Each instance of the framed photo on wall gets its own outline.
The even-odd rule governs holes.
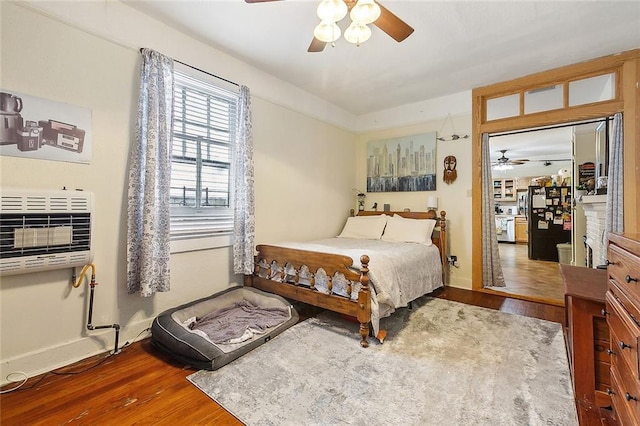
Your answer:
[[[394,192],[417,191],[436,191],[436,133],[433,132],[383,140],[371,141],[367,142],[367,192]]]
[[[0,155],[89,164],[92,156],[92,109],[46,99],[6,89],[0,88]]]

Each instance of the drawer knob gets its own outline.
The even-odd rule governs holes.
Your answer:
[[[609,388],[607,388],[606,391],[607,395],[613,395],[616,393],[614,392]]]
[[[615,355],[617,354],[610,349],[606,349],[608,350],[606,351],[608,355]]]
[[[620,341],[619,344],[620,348],[622,349],[629,348],[630,350],[631,346],[627,344],[622,341]]]
[[[638,401],[638,398],[628,393],[630,392],[626,392],[625,395],[625,399],[628,401],[635,400],[633,401]]]
[[[632,282],[632,281],[637,283],[638,282],[638,278],[634,277],[629,276],[631,275],[626,275],[625,279],[626,283],[628,283]]]
[[[602,310],[601,308],[601,315],[604,316],[608,315],[610,313],[603,308]]]
[[[608,260],[609,259],[605,259],[605,263],[607,266],[610,265],[615,265],[616,263],[614,260],[613,262]]]

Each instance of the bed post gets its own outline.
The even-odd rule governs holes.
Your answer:
[[[252,287],[252,275],[245,274],[244,277],[244,286]]]
[[[368,272],[369,272],[368,264],[370,259],[368,255],[362,255],[360,259],[361,263],[361,275],[360,279],[361,287],[358,296],[358,311],[357,318],[360,324],[360,333],[362,338],[360,343],[362,347],[367,348],[368,346],[369,324],[371,320],[371,298],[370,293]]]
[[[253,283],[253,276],[259,274],[260,268],[257,256],[254,256],[254,269],[253,274],[244,274],[244,286],[252,287]]]
[[[446,211],[442,210],[440,213],[440,217],[439,224],[440,228],[439,239],[439,247],[441,256],[442,268],[443,282],[443,286],[446,285],[447,273],[446,273],[448,265],[446,245],[447,244],[446,231]]]

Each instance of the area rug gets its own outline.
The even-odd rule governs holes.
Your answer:
[[[369,348],[360,348],[358,326],[330,313],[301,322],[270,341],[217,371],[200,371],[187,377],[191,382],[247,425],[564,425],[578,425],[562,329],[560,324],[428,297],[415,301],[412,309],[401,309],[382,321],[381,326],[389,331],[385,343],[372,342]]]

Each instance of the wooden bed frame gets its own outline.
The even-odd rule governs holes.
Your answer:
[[[291,299],[356,318],[360,325],[361,346],[368,347],[369,325],[371,318],[371,298],[368,271],[369,256],[363,254],[360,259],[361,266],[357,272],[353,267],[353,261],[349,256],[300,250],[268,245],[258,245],[255,260],[256,267],[253,275],[245,275],[244,284]],[[446,247],[446,211],[440,211],[440,218],[434,209],[427,212],[392,212],[360,211],[357,216],[367,216],[385,214],[390,215],[397,214],[405,218],[418,219],[435,219],[437,223],[432,236],[432,242],[439,248],[443,270],[443,284],[445,280],[445,268],[447,264]],[[332,286],[332,278],[336,272],[343,274],[347,281],[359,281],[361,286],[356,300],[338,295],[321,293],[314,288],[314,273],[321,268],[327,273],[329,291]],[[259,276],[261,268],[258,264],[264,260],[269,266],[275,260],[279,266],[288,264],[296,270],[293,282],[285,282],[284,267],[281,272],[281,282]],[[311,273],[310,286],[299,285],[300,271],[304,264]],[[347,294],[351,295],[352,290],[350,283],[347,287]],[[270,266],[267,271],[267,275],[271,275]],[[384,332],[382,332],[381,341],[384,337]],[[350,216],[354,216],[353,209]]]

